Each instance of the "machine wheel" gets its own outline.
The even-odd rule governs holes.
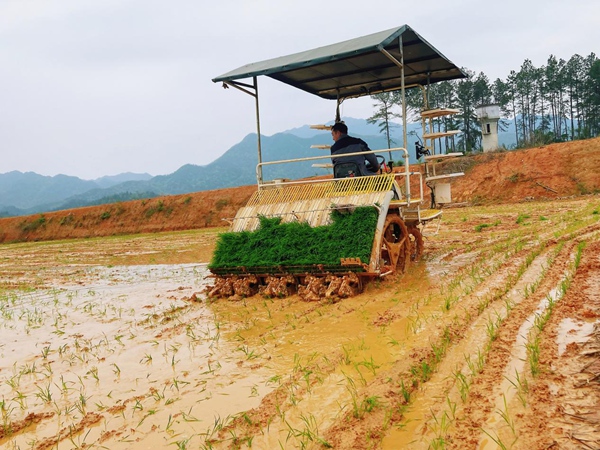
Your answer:
[[[391,214],[386,217],[385,224],[383,230],[381,244],[381,268],[382,272],[386,272],[390,271],[395,272],[404,272],[408,261],[410,257],[410,244],[408,230],[403,220],[397,215]]]
[[[410,253],[410,261],[419,261],[423,253],[424,243],[422,234],[418,227],[413,226],[408,228],[409,241]]]

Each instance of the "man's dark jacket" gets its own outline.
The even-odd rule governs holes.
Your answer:
[[[343,157],[337,157],[332,159],[334,166],[334,173],[336,173],[335,169],[336,165],[351,163],[355,163],[358,168],[359,173],[353,175],[357,176],[372,175],[379,169],[379,164],[375,155],[376,154],[366,154],[364,155],[359,155]],[[365,152],[370,150],[366,142],[358,138],[352,137],[348,135],[342,135],[331,147],[331,154],[336,156],[348,153]],[[370,167],[368,170],[366,164],[368,160]]]

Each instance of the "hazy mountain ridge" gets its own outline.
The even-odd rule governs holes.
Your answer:
[[[126,173],[102,177],[95,180],[83,180],[73,176],[61,175],[50,177],[30,172],[23,173],[15,171],[0,175],[0,217],[31,214],[42,212],[167,195],[172,195],[252,184],[256,183],[257,137],[253,132],[233,146],[213,162],[204,166],[186,164],[171,174],[154,176],[147,174]],[[330,133],[326,131],[311,129],[309,124],[269,136],[261,136],[263,162],[315,156],[325,156],[329,154],[327,150],[309,148],[314,144],[332,144]],[[327,163],[328,159],[291,164],[264,165],[263,176],[265,180],[281,178],[297,178],[330,173],[326,170],[312,167],[312,163]],[[366,140],[372,149],[386,149],[387,145],[384,135],[379,132],[379,127],[361,119],[345,118],[350,134]],[[412,130],[420,134],[421,128],[420,123],[411,123],[408,128],[408,146],[411,162],[414,162],[414,145],[417,139]],[[402,127],[396,124],[392,129],[393,145],[399,145],[402,140]],[[509,132],[501,133],[500,146],[506,136]],[[395,153],[392,158],[400,159],[400,153]],[[387,152],[380,153],[388,158]]]
[[[153,178],[150,174],[125,173],[113,176],[106,176],[93,180],[83,180],[77,177],[61,174],[54,176],[45,176],[32,172],[11,171],[0,175],[0,216],[18,215],[51,210],[58,208],[75,193],[81,193],[91,191],[95,189],[109,188],[122,183],[127,180],[142,180]]]
[[[125,182],[130,181],[145,181],[154,177],[147,173],[137,173],[127,172],[111,176],[104,176],[97,179],[93,180],[99,187],[104,188],[108,188],[115,185]]]

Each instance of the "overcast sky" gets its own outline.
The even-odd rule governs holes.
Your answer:
[[[398,0],[350,0],[334,2],[310,0],[161,0],[0,0],[0,174],[15,170],[52,176],[60,173],[88,179],[128,172],[158,175],[171,173],[185,164],[208,165],[249,133],[256,132],[253,98],[234,89],[224,90],[211,79],[245,64],[318,47],[408,24],[456,65],[485,74],[492,80],[505,79],[511,70],[518,70],[526,58],[537,67],[544,65],[551,54],[566,60],[575,54],[600,53],[600,0],[506,0],[497,2],[476,0],[432,0],[425,2]],[[306,124],[324,123],[334,118],[336,104],[261,76],[259,82],[262,133],[268,135]],[[345,101],[342,115],[366,119],[372,112],[370,99]]]

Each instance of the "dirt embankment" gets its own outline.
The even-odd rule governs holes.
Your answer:
[[[454,200],[458,202],[487,203],[502,203],[529,200],[553,199],[599,192],[600,188],[600,138],[555,144],[524,150],[483,154],[470,158],[461,158],[456,164],[467,165],[466,176],[457,178],[452,187]]]
[[[235,188],[207,191],[124,202],[25,216],[13,217],[0,219],[0,243],[95,237],[168,231],[188,230],[226,225],[226,219],[235,217],[236,211],[246,203],[256,188],[255,186],[243,186]]]
[[[108,236],[112,235],[196,229],[226,225],[224,220],[235,216],[236,211],[245,204],[256,188],[254,185],[140,200],[25,216],[0,219],[0,243]],[[527,200],[553,199],[598,192],[600,187],[600,138],[557,144],[524,150],[491,153],[465,157],[443,164],[447,170],[466,172],[465,176],[453,179],[452,184],[453,201],[480,204],[515,202]]]

